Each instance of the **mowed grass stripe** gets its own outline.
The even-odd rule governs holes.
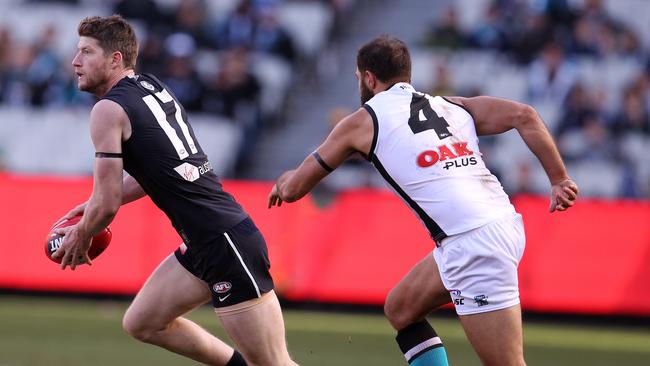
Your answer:
[[[128,305],[127,301],[91,301],[71,299],[29,298],[0,296],[0,366],[87,366],[90,359],[93,366],[128,366],[153,365],[164,366],[197,365],[195,363],[153,346],[142,344],[129,338],[121,329],[121,318]],[[352,365],[394,366],[403,364],[403,357],[394,341],[394,333],[386,320],[380,314],[353,314],[293,311],[284,311],[290,351],[301,364],[311,366]],[[647,366],[650,350],[650,330],[628,329],[618,327],[584,326],[561,324],[525,323],[525,343],[527,360],[530,365],[572,366],[579,365],[606,366],[617,364]],[[479,361],[468,343],[457,319],[433,317],[429,319],[445,342],[453,365],[478,365]],[[202,307],[188,316],[218,336],[227,339],[213,311],[208,307]]]
[[[537,324],[525,324],[524,336],[526,346],[537,346],[553,348],[613,351],[638,352],[650,354],[650,331],[615,329],[600,327],[579,328],[574,325],[552,324],[545,325]],[[386,321],[378,321],[377,316],[315,313],[311,312],[287,313],[287,329],[305,331],[378,335],[394,336],[394,332]],[[466,340],[465,335],[456,319],[449,319],[431,318],[430,321],[444,340]]]

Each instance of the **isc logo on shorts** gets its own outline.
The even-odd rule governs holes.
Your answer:
[[[229,291],[232,287],[232,284],[229,282],[220,282],[213,285],[213,290],[217,293],[225,293]]]
[[[461,295],[461,291],[457,289],[450,289],[449,292],[451,296],[453,304],[457,306],[464,305],[464,299]]]

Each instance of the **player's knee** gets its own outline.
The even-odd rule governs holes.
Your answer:
[[[387,319],[394,329],[399,330],[404,328],[413,322],[409,314],[408,309],[405,308],[400,301],[397,301],[389,294],[386,301],[384,305],[384,313]]]
[[[152,327],[151,323],[147,322],[141,317],[135,315],[128,311],[123,318],[122,323],[122,327],[125,332],[130,336],[140,341],[148,343],[154,343],[157,334],[160,330]]]

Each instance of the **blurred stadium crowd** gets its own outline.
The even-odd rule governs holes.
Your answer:
[[[0,107],[5,107],[4,120],[15,120],[16,109],[37,110],[44,108],[55,113],[80,106],[86,109],[96,101],[91,95],[78,91],[70,62],[76,51],[76,24],[85,16],[118,13],[128,19],[135,27],[140,43],[137,72],[153,73],[162,79],[173,91],[189,113],[199,113],[207,123],[229,123],[237,126],[235,135],[242,134],[230,174],[235,174],[246,165],[247,155],[256,142],[260,131],[282,114],[290,82],[297,70],[307,69],[325,43],[334,20],[353,1],[345,0],[284,2],[277,0],[122,0],[14,1],[10,0],[0,5],[7,12],[0,16]],[[4,150],[5,158],[12,159],[16,154],[13,148],[1,144],[10,145],[16,132],[5,126],[4,142],[0,136],[0,151]],[[28,170],[23,163],[6,164]],[[207,145],[215,144],[206,140]]]
[[[69,60],[73,57],[77,22],[86,15],[120,13],[135,24],[141,43],[138,72],[152,72],[166,82],[204,130],[222,125],[211,134],[216,140],[202,143],[227,156],[225,139],[238,140],[230,167],[220,173],[238,177],[262,131],[270,126],[289,127],[274,122],[283,119],[292,80],[313,77],[322,50],[343,41],[335,34],[360,0],[176,0],[102,1],[96,0],[40,1],[8,0],[0,5],[0,160],[11,170],[58,172],[89,171],[90,166],[70,167],[64,164],[68,150],[57,159],[58,150],[43,148],[40,154],[50,156],[48,168],[26,162],[19,141],[29,135],[19,129],[21,119],[42,119],[47,126],[37,126],[47,132],[66,118],[86,119],[85,111],[94,101],[91,96],[77,91]],[[444,2],[450,5],[429,25],[423,23],[420,42],[412,44],[414,85],[435,95],[496,95],[535,105],[556,138],[570,170],[586,195],[609,197],[650,198],[650,115],[650,27],[643,15],[650,13],[650,2],[642,0],[461,0]],[[508,134],[484,139],[481,144],[487,161],[509,192],[547,192],[547,183],[543,172],[532,156],[525,155],[519,137]],[[50,123],[53,108],[63,114]],[[88,139],[84,129],[75,140]],[[46,115],[35,113],[43,107],[49,107]],[[429,1],[422,1],[423,10]]]

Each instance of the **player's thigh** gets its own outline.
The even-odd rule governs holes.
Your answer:
[[[249,363],[260,365],[280,365],[289,362],[289,355],[286,347],[284,323],[279,302],[274,291],[263,294],[260,298],[251,300],[229,307],[216,309],[216,312],[229,336],[235,343]]]
[[[413,322],[423,319],[431,311],[451,301],[449,294],[442,282],[436,261],[433,255],[429,254],[413,267],[409,272],[388,294],[385,305],[385,313],[391,323],[396,329],[400,329]]]
[[[460,315],[459,318],[470,342],[481,359],[484,365],[517,366],[525,365],[523,354],[523,342],[521,312],[520,305],[515,305],[507,308],[488,312],[468,315]]]
[[[209,301],[211,297],[207,284],[190,273],[179,263],[173,254],[164,259],[150,276],[136,296],[126,313],[124,319],[125,328],[136,328],[140,327],[155,328],[163,327],[172,320]]]

